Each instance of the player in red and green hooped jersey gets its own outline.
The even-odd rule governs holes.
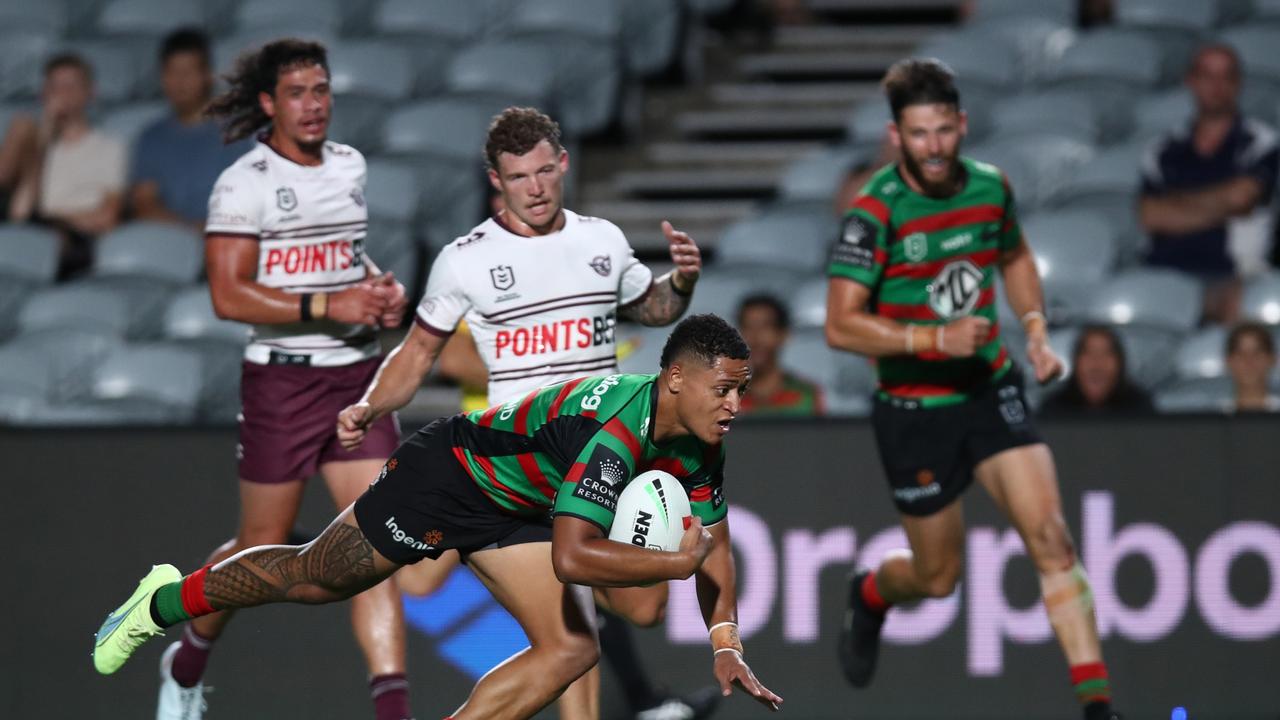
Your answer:
[[[1044,383],[1062,372],[1062,363],[1049,348],[1038,271],[1018,224],[1009,182],[997,168],[958,155],[966,124],[951,70],[936,60],[908,59],[891,66],[883,82],[893,116],[887,130],[902,159],[878,172],[853,202],[830,258],[826,329],[829,345],[876,358],[879,382],[871,416],[881,458],[911,551],[889,554],[874,571],[854,573],[838,648],[842,668],[851,685],[865,687],[874,674],[884,616],[893,604],[952,594],[962,565],[965,532],[959,496],[976,476],[1019,532],[1038,571],[1044,604],[1069,666],[1072,683],[1087,720],[1112,719],[1110,685],[1099,642],[1090,586],[1064,521],[1053,459],[1034,427],[1022,396],[1021,375],[1000,339],[995,302],[995,274],[1001,275],[1010,305],[1021,316],[1028,340],[1027,353],[1037,380]]]
[[[315,540],[304,546],[265,546],[250,549],[184,577],[172,565],[156,565],[134,594],[102,623],[94,649],[95,667],[104,674],[115,672],[143,642],[165,628],[208,613],[282,602],[318,604],[345,600],[388,577],[403,566],[455,548],[521,626],[532,644],[483,676],[453,718],[529,718],[595,665],[599,655],[589,592],[579,586],[630,587],[698,575],[697,592],[713,648],[714,674],[726,696],[735,685],[774,710],[783,699],[762,686],[745,663],[736,623],[735,573],[723,490],[723,442],[750,381],[749,350],[737,331],[715,315],[694,315],[677,324],[663,350],[660,374],[614,375],[573,380],[544,388],[506,405],[439,420],[418,431],[395,452],[377,481]],[[694,515],[677,552],[653,551],[606,539],[619,493],[635,474],[652,467],[673,473],[688,490]]]

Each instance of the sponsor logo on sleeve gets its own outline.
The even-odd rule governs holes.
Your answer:
[[[840,264],[849,265],[866,270],[873,269],[875,262],[875,251],[877,228],[865,218],[859,215],[851,214],[845,220],[840,239],[833,247],[831,261]]]
[[[587,469],[574,487],[573,496],[594,504],[611,513],[616,512],[618,489],[626,480],[626,464],[618,454],[606,446],[600,445],[594,450],[587,464]]]

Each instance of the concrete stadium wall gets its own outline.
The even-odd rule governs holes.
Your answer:
[[[901,612],[889,623],[879,678],[871,689],[855,693],[840,678],[833,651],[850,561],[877,557],[902,542],[868,426],[860,422],[742,423],[731,435],[727,492],[740,573],[742,629],[751,665],[763,681],[787,699],[783,715],[792,718],[1066,718],[1076,716],[1065,668],[1039,606],[1036,576],[1014,535],[979,488],[966,494],[968,563],[956,595]],[[1273,419],[1213,417],[1045,425],[1061,474],[1065,511],[1095,585],[1106,651],[1120,708],[1133,718],[1168,718],[1171,707],[1186,706],[1195,720],[1276,718],[1280,709],[1280,517],[1280,425]],[[151,563],[167,561],[189,570],[233,531],[237,505],[232,430],[3,431],[0,446],[7,483],[6,517],[12,534],[0,616],[9,619],[0,646],[0,718],[147,718],[154,704],[157,659],[166,641],[155,641],[117,675],[104,679],[92,671],[89,655],[93,630]],[[243,613],[216,648],[209,674],[211,712],[220,718],[370,717],[363,666],[342,605],[313,608],[278,606]],[[519,630],[462,569],[436,597],[407,601],[414,708],[419,720],[444,716],[462,702],[475,676],[524,642]],[[690,586],[674,588],[666,626],[639,634],[655,676],[683,691],[710,682],[710,657]],[[318,532],[334,513],[322,487],[310,491],[299,525]],[[717,717],[755,718],[767,715],[743,697],[733,697]],[[605,672],[605,717],[620,716],[618,692]]]

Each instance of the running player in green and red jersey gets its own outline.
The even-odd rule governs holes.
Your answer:
[[[135,593],[103,622],[94,649],[95,667],[104,674],[115,672],[144,641],[168,627],[211,612],[282,602],[317,604],[345,600],[383,580],[402,566],[455,548],[525,631],[532,645],[483,676],[454,718],[528,718],[547,705],[599,659],[590,594],[573,585],[627,587],[698,575],[697,592],[713,648],[714,674],[726,696],[734,684],[774,710],[782,699],[760,684],[744,661],[736,624],[735,575],[723,489],[723,441],[750,381],[749,350],[737,331],[715,315],[695,315],[681,322],[667,339],[658,375],[611,375],[577,379],[543,388],[505,405],[433,422],[400,446],[373,485],[314,541],[304,546],[254,547],[183,578],[171,565],[155,566]],[[606,539],[619,494],[632,477],[649,468],[673,473],[687,489],[695,517],[676,552],[651,551]]]
[[[891,605],[953,593],[962,565],[964,522],[959,496],[976,477],[1017,528],[1038,571],[1048,617],[1069,664],[1072,683],[1087,720],[1111,718],[1109,682],[1098,639],[1091,590],[1063,518],[1053,458],[1034,427],[1023,398],[1022,378],[1001,340],[996,319],[995,275],[1001,274],[1010,304],[1022,319],[1028,339],[1027,353],[1037,380],[1043,383],[1061,373],[1063,366],[1048,345],[1040,282],[1033,256],[1022,235],[1009,182],[998,168],[958,155],[966,124],[951,70],[937,60],[906,59],[892,66],[883,82],[894,117],[887,130],[902,159],[880,170],[854,200],[830,259],[826,330],[827,340],[833,347],[877,358],[879,382],[871,417],[881,458],[911,551],[888,555],[874,571],[854,574],[838,650],[843,670],[853,686],[866,687],[874,673],[884,617]]]

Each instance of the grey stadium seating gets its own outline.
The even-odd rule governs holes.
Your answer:
[[[119,106],[104,115],[99,126],[101,130],[114,136],[122,141],[130,148],[136,143],[138,137],[145,128],[168,113],[168,105],[163,101],[144,101]]]
[[[176,27],[187,26],[203,26],[207,18],[198,0],[110,0],[100,11],[97,23],[98,32],[104,35],[121,35],[159,37]]]
[[[50,384],[48,398],[50,402],[70,401],[87,393],[94,369],[105,355],[123,343],[119,333],[109,328],[83,326],[55,327],[26,331],[12,339],[5,347],[32,353],[40,357],[48,369]]]
[[[1202,34],[1222,25],[1241,20],[1249,14],[1253,0],[1115,0],[1114,13],[1116,23],[1123,25],[1175,30],[1196,34]]]
[[[1222,377],[1225,372],[1225,342],[1228,330],[1220,326],[1209,326],[1194,333],[1185,338],[1178,349],[1175,361],[1175,374],[1181,380]]]
[[[78,329],[107,332],[122,337],[129,328],[129,311],[126,298],[112,289],[74,284],[41,289],[32,294],[23,305],[19,313],[18,324],[22,332],[53,329]]]
[[[1198,324],[1201,311],[1201,288],[1195,280],[1175,271],[1155,269],[1132,269],[1116,275],[1094,295],[1087,311],[1091,321],[1121,325],[1135,325],[1180,332],[1189,331]]]
[[[242,30],[288,25],[300,17],[305,17],[308,23],[314,24],[316,29],[335,35],[342,29],[343,19],[339,3],[335,0],[243,0],[235,12],[235,25]]]
[[[1280,273],[1272,272],[1252,278],[1246,283],[1241,304],[1241,312],[1245,317],[1273,325],[1280,324]]]
[[[1043,18],[1065,24],[1074,24],[1076,20],[1076,0],[975,0],[973,11],[973,19],[979,21],[997,17],[1016,16],[1027,16]]]
[[[830,213],[790,212],[784,210],[767,213],[735,223],[727,228],[716,244],[717,263],[756,264],[793,269],[799,272],[819,272],[823,267],[831,244],[837,235],[839,224]]]
[[[9,31],[56,37],[63,35],[68,26],[68,9],[65,3],[60,0],[42,0],[38,3],[27,0],[0,0],[0,27]]]
[[[120,347],[109,353],[95,373],[90,392],[91,404],[113,405],[124,410],[127,416],[143,421],[154,421],[158,416],[183,423],[195,419],[200,397],[201,357],[197,351],[164,344],[142,344]]]
[[[503,105],[529,105],[545,107],[551,102],[557,87],[556,64],[552,48],[536,41],[526,40],[495,39],[468,47],[457,54],[450,63],[446,78],[447,89],[454,94],[496,98]]]
[[[681,9],[679,0],[630,0],[622,4],[622,26],[628,29],[621,36],[628,71],[644,77],[651,76],[670,66],[680,49]]]
[[[1104,283],[1115,266],[1118,242],[1116,229],[1104,215],[1078,210],[1038,212],[1022,220],[1023,231],[1035,254],[1043,283],[1049,312],[1056,322],[1079,320],[1092,293]]]
[[[1186,380],[1175,384],[1156,393],[1154,400],[1157,410],[1163,413],[1179,413],[1198,412],[1207,413],[1224,412],[1229,408],[1233,395],[1233,390],[1230,380],[1224,377],[1215,377]]]
[[[38,226],[3,224],[0,228],[0,338],[6,337],[16,329],[17,311],[35,289],[53,281],[57,266],[60,240],[54,231]]]
[[[862,146],[839,145],[821,148],[805,155],[789,164],[779,184],[778,193],[783,200],[829,202],[846,176],[857,164],[868,163],[873,159],[875,150]]]
[[[1063,22],[1040,16],[1014,14],[983,18],[979,17],[967,25],[964,32],[980,40],[984,34],[999,38],[1002,43],[1011,44],[1016,50],[1020,67],[1025,81],[1037,81],[1048,76],[1052,67],[1061,59],[1063,52],[1075,42],[1078,34],[1072,22]]]
[[[0,34],[0,99],[21,98],[32,98],[38,94],[42,83],[43,66],[54,46],[54,40],[49,36],[34,34],[18,31],[13,31]]]
[[[203,263],[203,242],[201,237],[189,227],[172,223],[136,221],[121,226],[99,239],[92,271],[93,277],[145,277],[175,284],[189,283],[197,278]]]
[[[828,346],[821,330],[800,331],[793,332],[782,351],[780,361],[782,365],[799,376],[816,383],[823,389],[824,399],[828,415],[864,417],[870,414],[871,395],[875,388],[875,371],[870,359],[833,349]]]
[[[51,393],[51,370],[43,354],[18,345],[0,346],[0,423],[21,423],[47,404]]]
[[[738,305],[742,299],[751,294],[765,292],[771,293],[785,300],[805,275],[777,267],[753,265],[718,265],[704,269],[690,306],[689,313],[713,313],[735,324]]]
[[[791,314],[792,326],[797,329],[821,329],[825,325],[826,315],[826,301],[828,289],[828,278],[824,276],[816,276],[808,279],[798,286],[792,294],[784,299],[788,306]]]

